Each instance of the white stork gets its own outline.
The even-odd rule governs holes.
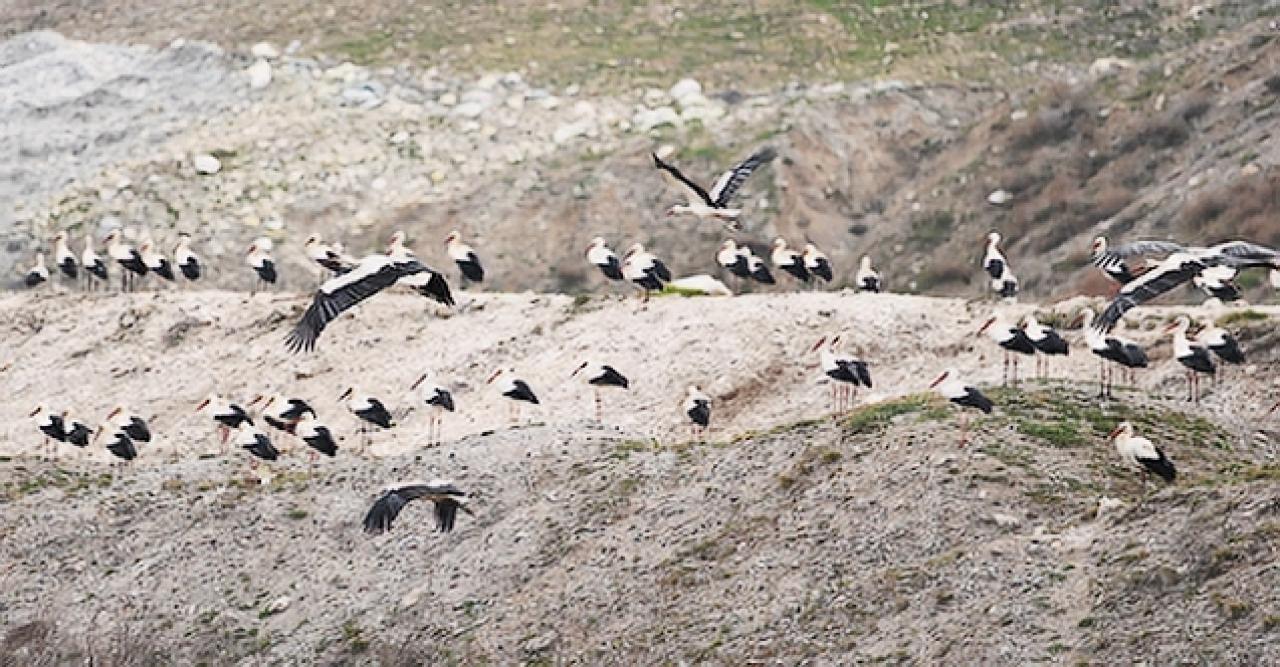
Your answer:
[[[1173,333],[1173,347],[1175,359],[1186,369],[1186,376],[1188,387],[1188,401],[1200,402],[1199,374],[1207,374],[1212,375],[1216,373],[1216,368],[1213,363],[1208,348],[1199,342],[1188,337],[1187,333],[1190,326],[1190,319],[1185,316],[1179,316],[1165,328],[1165,333]]]
[[[520,403],[525,402],[536,405],[540,403],[530,386],[523,380],[516,377],[513,369],[500,369],[496,371],[486,380],[486,384],[495,385],[500,394],[511,401],[510,406],[509,421],[513,423],[519,420]]]
[[[961,407],[979,410],[985,414],[989,414],[993,411],[994,405],[992,401],[979,391],[977,387],[963,380],[954,369],[946,369],[928,386],[952,403]],[[961,433],[959,446],[964,447],[968,442],[968,413],[961,409]]]
[[[999,245],[1001,241],[1001,235],[997,232],[993,231],[988,234],[988,240],[983,262],[983,268],[989,275],[992,280],[1000,280],[1004,276],[1006,267],[1008,266],[1007,260]]]
[[[260,394],[250,401],[249,406],[254,406],[262,402],[261,410],[264,421],[273,428],[292,435],[296,434],[296,424],[305,415],[317,416],[315,411],[305,399],[293,398],[286,398],[277,392],[268,396]]]
[[[74,254],[70,249],[68,243],[68,233],[64,230],[60,230],[54,236],[54,262],[63,276],[70,280],[75,281],[79,275],[79,266]]]
[[[1235,301],[1241,299],[1241,290],[1234,280],[1238,272],[1233,266],[1209,266],[1192,278],[1192,283],[1209,297],[1215,298],[1223,302]]]
[[[461,234],[458,230],[452,230],[445,240],[446,249],[450,258],[455,262],[464,278],[464,282],[469,281],[477,283],[483,282],[485,273],[478,256],[472,247],[463,242]]]
[[[399,278],[395,284],[413,289],[421,295],[431,299],[447,307],[451,307],[456,304],[446,278],[440,273],[423,264],[426,270],[407,274]],[[394,261],[403,263],[412,262],[420,262],[412,250],[405,245],[405,233],[397,230],[393,235],[388,246],[386,254]]]
[[[1199,341],[1203,344],[1220,359],[1229,364],[1237,365],[1245,362],[1245,356],[1237,340],[1231,333],[1208,320],[1198,335]]]
[[[1144,264],[1139,267],[1132,267],[1123,258],[1109,251],[1107,239],[1103,236],[1099,236],[1094,239],[1092,246],[1092,263],[1100,269],[1106,277],[1121,286],[1131,282],[1151,268]],[[1153,251],[1158,252],[1157,248],[1166,248],[1165,252],[1172,253],[1180,248],[1178,244],[1157,241],[1145,242]]]
[[[1003,351],[1003,384],[1008,386],[1012,377],[1012,384],[1016,386],[1018,382],[1018,355],[1025,355],[1034,356],[1037,350],[1035,346],[1023,330],[1007,322],[997,313],[987,320],[978,331],[978,335],[986,333],[990,339],[999,345]]]
[[[122,242],[122,231],[117,228],[111,230],[104,240],[106,244],[107,254],[109,258],[115,261],[122,267],[121,278],[121,291],[127,291],[131,290],[137,277],[145,276],[148,270],[140,253],[136,249]]]
[[[787,273],[803,283],[808,283],[811,279],[802,254],[789,248],[786,240],[780,236],[774,239],[771,255],[771,259],[773,266]]]
[[[596,423],[602,423],[602,403],[600,391],[601,387],[614,387],[624,390],[629,389],[629,380],[610,365],[597,363],[589,360],[581,363],[571,374],[571,378],[581,375],[592,388]]]
[[[167,258],[160,253],[155,251],[152,239],[148,236],[143,239],[139,247],[139,251],[144,263],[147,267],[149,274],[157,275],[161,278],[168,281],[173,281],[175,277],[172,266]]]
[[[337,455],[337,443],[330,429],[325,425],[318,421],[313,412],[307,412],[302,414],[295,424],[295,435],[301,439],[309,448],[309,462],[313,467],[318,454],[323,454],[331,458]]]
[[[1140,470],[1145,474],[1154,473],[1171,484],[1176,478],[1176,470],[1173,463],[1169,460],[1163,451],[1146,438],[1134,435],[1134,427],[1129,421],[1123,421],[1109,434],[1109,439],[1113,441],[1117,452],[1124,463]]]
[[[191,237],[188,233],[179,233],[178,241],[173,250],[174,263],[185,278],[190,281],[196,281],[201,277],[202,269],[200,258],[190,249]]]
[[[1073,326],[1082,326],[1085,340],[1092,353],[1100,358],[1100,397],[1107,398],[1112,397],[1112,369],[1108,367],[1107,361],[1118,364],[1131,372],[1138,368],[1147,368],[1149,359],[1142,347],[1131,341],[1111,334],[1106,334],[1092,325],[1095,315],[1094,310],[1085,308],[1073,322]]]
[[[855,275],[855,281],[858,291],[863,291],[877,293],[881,292],[883,288],[883,284],[880,274],[873,268],[870,256],[864,255],[861,259],[859,268]]]
[[[692,384],[687,387],[685,398],[681,406],[681,410],[691,423],[692,433],[699,435],[705,432],[709,425],[711,413],[711,398],[700,389],[698,385]]]
[[[424,499],[433,501],[436,524],[436,530],[447,533],[454,529],[458,509],[470,515],[472,511],[466,504],[466,494],[450,481],[438,479],[424,484],[416,482],[404,483],[386,488],[370,508],[363,521],[364,530],[367,534],[376,535],[391,530],[394,521],[402,510],[413,500]]]
[[[824,374],[832,380],[829,393],[834,413],[838,415],[848,411],[856,400],[858,386],[872,387],[872,381],[867,363],[839,350],[841,336],[837,334],[829,338],[825,336],[819,339],[811,348],[809,352],[820,351],[820,363]]]
[[[257,468],[259,459],[269,461],[277,461],[280,454],[267,435],[251,423],[243,423],[234,431],[233,443],[237,448],[244,449],[252,455],[249,461],[250,468]]]
[[[428,434],[428,444],[440,444],[442,440],[442,428],[443,412],[455,412],[455,405],[452,394],[447,388],[430,379],[431,373],[425,372],[411,385],[410,390],[417,390],[421,399],[428,407],[430,411]]]
[[[775,280],[762,258],[754,254],[750,247],[744,243],[738,246],[737,251],[743,258],[746,263],[748,275],[753,279],[760,283],[770,285],[775,284]]]
[[[36,263],[26,272],[24,280],[24,285],[29,288],[33,288],[48,281],[50,275],[45,263],[45,257],[43,252],[36,253]]]
[[[147,443],[151,442],[152,434],[149,425],[142,417],[130,411],[122,405],[117,405],[107,416],[106,421],[117,429],[129,436],[133,441]]]
[[[255,272],[255,278],[251,292],[251,296],[266,285],[274,285],[278,278],[275,262],[271,254],[274,244],[269,238],[260,237],[249,246],[246,256],[245,263]]]
[[[29,416],[40,432],[44,435],[43,448],[50,460],[56,460],[57,450],[54,442],[66,442],[68,435],[63,415],[51,412],[43,405],[37,405],[29,414]]]
[[[370,395],[360,392],[354,387],[348,387],[339,397],[340,402],[345,400],[347,409],[363,424],[358,432],[362,434],[362,445],[365,450],[371,442],[370,431],[370,426],[375,426],[381,429],[390,429],[396,425],[389,410],[380,400]]]
[[[128,434],[111,423],[100,425],[94,437],[95,442],[105,432],[110,432],[109,440],[104,447],[114,456],[124,461],[131,461],[137,458],[138,454],[134,441]]]
[[[721,268],[727,271],[740,282],[751,277],[751,274],[746,256],[739,252],[738,245],[734,239],[724,239],[716,255],[716,259]]]
[[[1015,300],[1019,290],[1019,281],[1012,271],[1008,264],[1003,264],[1000,277],[992,280],[991,285],[993,291],[1000,297],[1006,300]]]
[[[1029,313],[1024,317],[1021,329],[1041,356],[1037,356],[1037,376],[1044,377],[1047,373],[1050,356],[1069,356],[1070,347],[1066,340],[1054,329],[1039,322],[1033,313]]]
[[[85,272],[85,290],[93,290],[96,286],[96,281],[100,280],[106,285],[109,275],[107,265],[94,249],[91,233],[86,232],[85,243],[81,256],[81,265]]]
[[[197,405],[195,412],[208,412],[215,423],[220,437],[220,444],[225,445],[230,435],[231,431],[246,423],[253,424],[253,420],[243,408],[237,404],[228,401],[216,393],[211,393]]]
[[[434,274],[430,269],[412,257],[373,254],[362,259],[351,271],[328,280],[316,291],[312,303],[286,339],[286,347],[293,352],[313,350],[319,337],[327,325],[348,309],[407,276],[427,272]],[[430,283],[422,289],[431,290]]]
[[[807,270],[813,275],[829,283],[833,278],[833,273],[831,264],[826,254],[819,249],[811,242],[807,242],[804,248],[803,255],[804,264]]]
[[[604,237],[594,237],[585,252],[586,257],[589,262],[600,270],[607,279],[615,281],[623,280],[622,265],[618,257],[607,245]]]
[[[323,270],[329,272],[329,277],[343,274],[352,269],[354,265],[354,260],[344,255],[341,251],[330,245],[323,242],[318,234],[313,233],[308,236],[304,243],[304,250],[309,258]]]
[[[700,220],[718,220],[730,231],[740,230],[739,219],[742,210],[727,207],[733,197],[754,170],[777,157],[775,152],[770,146],[759,150],[720,176],[709,193],[699,185],[687,177],[675,167],[663,161],[656,153],[651,154],[655,167],[678,184],[686,193],[687,203],[672,205],[665,215],[692,214]]]
[[[650,292],[663,290],[663,284],[672,280],[672,275],[664,263],[646,250],[642,244],[636,242],[628,250],[623,259],[622,271],[625,278],[639,287],[642,291],[642,297],[646,302]]]
[[[1095,326],[1109,331],[1128,310],[1159,296],[1193,279],[1212,267],[1225,266],[1235,270],[1257,267],[1280,269],[1280,251],[1244,241],[1232,241],[1205,248],[1180,246],[1154,267],[1123,286],[1115,298],[1099,318]],[[1108,251],[1106,262],[1137,255],[1167,252],[1172,244],[1165,242],[1140,242]]]

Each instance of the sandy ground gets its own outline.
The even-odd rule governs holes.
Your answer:
[[[370,453],[381,455],[415,450],[426,444],[427,412],[409,387],[425,370],[453,390],[458,412],[444,417],[444,441],[510,426],[510,402],[485,382],[494,370],[506,367],[528,382],[543,404],[522,407],[518,423],[572,426],[594,422],[591,388],[570,374],[587,358],[614,366],[633,382],[630,391],[604,390],[605,424],[633,438],[687,439],[687,424],[678,408],[688,384],[699,383],[714,399],[711,437],[727,437],[829,413],[829,384],[810,349],[820,336],[840,331],[851,350],[870,363],[876,388],[858,397],[861,403],[922,391],[941,370],[950,366],[980,385],[1000,384],[1002,355],[991,340],[975,333],[995,307],[991,304],[912,296],[836,293],[753,295],[730,298],[655,298],[646,305],[597,297],[583,302],[557,295],[462,294],[458,313],[442,318],[426,300],[406,294],[381,294],[329,325],[314,354],[289,355],[281,342],[305,303],[301,296],[218,292],[171,292],[122,296],[59,295],[37,299],[26,293],[0,297],[0,310],[10,314],[0,357],[15,363],[2,377],[8,395],[21,398],[0,405],[0,453],[15,455],[40,441],[25,415],[41,402],[94,425],[119,402],[149,419],[159,438],[143,460],[167,460],[174,450],[183,456],[217,450],[211,419],[192,410],[213,389],[244,404],[260,393],[274,391],[308,400],[335,431],[353,439],[357,422],[336,399],[350,385],[378,397],[396,413],[415,407],[394,430],[376,435]],[[1177,395],[1181,374],[1158,330],[1125,333],[1152,343],[1153,368],[1139,378],[1143,388]],[[1253,382],[1233,381],[1208,389],[1202,411],[1228,415],[1236,401],[1267,390]],[[1086,382],[1096,377],[1097,361],[1077,344],[1074,355],[1054,361],[1053,374]],[[1256,377],[1263,385],[1275,375],[1256,364],[1230,373],[1233,379]],[[1000,306],[1008,319],[1032,310],[1032,306]],[[1169,313],[1149,308],[1140,314],[1157,320]],[[1033,365],[1024,359],[1022,376],[1031,377]]]

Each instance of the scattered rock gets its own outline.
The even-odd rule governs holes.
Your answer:
[[[998,527],[1007,530],[1013,530],[1018,528],[1021,524],[1020,519],[1011,515],[1000,513],[994,513],[989,517],[989,521],[993,523]]]
[[[251,47],[251,54],[257,58],[270,60],[278,58],[280,54],[279,50],[271,44],[267,42],[259,42]]]
[[[271,82],[273,77],[272,68],[269,62],[260,58],[251,66],[246,70],[249,77],[250,88],[256,90],[265,89]]]
[[[588,120],[581,120],[576,122],[561,125],[554,130],[552,139],[557,145],[561,145],[577,137],[585,135],[592,126],[592,122]]]
[[[1110,57],[1103,57],[1094,60],[1089,67],[1089,74],[1096,78],[1108,77],[1133,67],[1133,63],[1130,59]]]
[[[695,94],[701,96],[702,92],[702,87],[699,82],[691,78],[686,78],[680,80],[669,89],[668,93],[669,97],[679,103],[687,96]]]
[[[558,633],[553,630],[540,635],[535,636],[525,641],[521,648],[528,654],[539,654],[551,648],[558,638]]]
[[[681,125],[681,118],[674,108],[668,106],[654,109],[647,109],[636,113],[632,120],[633,124],[641,131],[646,131],[666,125],[677,126]]]
[[[264,616],[271,616],[279,614],[288,609],[291,603],[290,597],[283,596],[273,600],[264,608],[263,613]]]
[[[987,198],[988,203],[993,205],[1000,206],[1007,204],[1013,199],[1013,194],[1006,190],[1002,189],[997,189],[989,194]]]
[[[221,163],[219,159],[209,154],[201,154],[194,157],[193,164],[196,173],[204,175],[210,175],[217,174],[221,169]]]

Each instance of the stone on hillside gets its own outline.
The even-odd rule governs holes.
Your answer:
[[[636,113],[632,120],[635,126],[641,131],[647,131],[664,125],[679,126],[681,122],[681,118],[674,108],[668,106],[654,109],[647,109]]]
[[[695,106],[685,108],[681,113],[682,120],[686,122],[697,121],[705,124],[709,121],[723,117],[726,112],[722,107],[711,105],[706,106]]]
[[[280,54],[279,50],[274,46],[267,42],[259,42],[251,47],[251,54],[257,58],[270,60],[278,58]]]
[[[458,96],[452,92],[446,92],[439,97],[437,101],[440,105],[447,107],[452,107],[458,104]]]
[[[345,106],[354,106],[366,109],[371,109],[379,106],[384,102],[385,88],[382,84],[372,81],[367,81],[357,85],[348,87],[341,92],[342,101]]]
[[[249,77],[250,89],[259,90],[268,86],[272,80],[272,67],[268,61],[260,59],[247,69],[247,73]]]
[[[682,109],[705,106],[710,105],[710,101],[703,95],[699,92],[689,94],[677,99],[677,105]]]
[[[221,163],[217,158],[209,154],[201,154],[194,157],[193,163],[196,173],[204,175],[210,175],[217,174],[221,168]]]
[[[693,94],[702,95],[702,87],[699,82],[691,78],[686,78],[680,80],[669,89],[668,93],[670,97],[679,103],[683,103],[682,100],[687,96]]]
[[[1002,189],[997,189],[989,194],[987,198],[988,203],[999,206],[1009,203],[1013,198],[1013,194],[1006,190]]]
[[[1108,77],[1133,67],[1133,61],[1124,58],[1105,57],[1095,59],[1089,68],[1089,74],[1094,77]]]
[[[558,145],[563,144],[573,139],[586,134],[592,125],[591,120],[582,120],[562,125],[554,130],[552,140]]]

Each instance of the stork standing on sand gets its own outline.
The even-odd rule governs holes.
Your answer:
[[[425,372],[411,385],[410,390],[417,390],[422,401],[428,406],[429,412],[428,444],[440,444],[442,440],[442,422],[444,412],[455,412],[455,405],[452,394],[447,388],[430,379],[431,373]]]
[[[94,438],[95,442],[105,431],[110,433],[105,447],[110,454],[126,462],[136,459],[138,454],[134,441],[127,433],[112,424],[104,424],[99,427]]]
[[[135,285],[136,279],[145,275],[148,269],[140,253],[135,249],[122,241],[122,231],[118,228],[111,230],[104,240],[106,244],[107,254],[109,258],[113,260],[122,268],[121,275],[121,291],[131,291]]]
[[[304,242],[304,250],[310,260],[311,260],[321,268],[320,281],[342,274],[353,268],[354,263],[332,246],[323,242],[320,235],[312,233]]]
[[[468,281],[480,284],[484,280],[485,272],[478,256],[472,247],[462,241],[461,233],[457,230],[452,230],[445,240],[446,249],[450,258],[456,263],[463,278],[462,283],[464,287]]]
[[[266,237],[260,237],[249,246],[245,260],[246,264],[254,271],[255,277],[251,293],[251,297],[267,285],[273,285],[277,282],[278,276],[275,263],[271,253],[274,243]]]
[[[1148,357],[1143,348],[1131,341],[1111,334],[1106,334],[1093,326],[1095,315],[1094,310],[1085,308],[1073,322],[1073,326],[1082,326],[1085,340],[1092,353],[1100,358],[1099,366],[1100,374],[1100,398],[1112,398],[1113,369],[1108,366],[1108,362],[1120,365],[1131,372],[1138,368],[1146,368],[1148,364]]]
[[[1129,421],[1120,423],[1109,435],[1122,461],[1130,467],[1140,469],[1146,476],[1153,472],[1167,482],[1172,483],[1176,478],[1176,470],[1174,464],[1168,459],[1163,450],[1152,443],[1149,439],[1134,435],[1134,427]]]
[[[164,280],[172,282],[175,277],[170,261],[160,253],[155,251],[153,241],[147,236],[139,246],[139,252],[150,275],[158,276]]]
[[[140,416],[130,411],[122,405],[117,405],[107,416],[107,421],[134,441],[148,443],[152,441],[152,432],[146,421]]]
[[[602,387],[613,387],[625,390],[629,388],[629,380],[610,365],[587,361],[583,361],[571,374],[571,378],[581,376],[591,386],[593,395],[596,423],[602,423],[602,403],[600,391]]]
[[[728,207],[733,197],[750,175],[760,166],[773,160],[776,156],[776,151],[770,147],[764,147],[721,175],[709,192],[683,174],[675,167],[663,161],[656,153],[651,154],[655,167],[685,191],[687,203],[672,205],[665,214],[669,217],[678,214],[690,214],[701,220],[719,220],[729,231],[739,231],[741,210]]]
[[[746,263],[748,273],[752,279],[762,284],[772,285],[776,282],[763,259],[753,253],[750,247],[746,243],[738,246],[737,251],[744,259]]]
[[[516,377],[513,369],[500,369],[496,371],[486,380],[486,384],[494,385],[501,395],[510,400],[509,422],[514,423],[519,420],[521,403],[540,404],[539,400],[530,387],[525,381]]]
[[[109,277],[107,265],[94,249],[92,236],[90,232],[86,232],[84,249],[81,254],[81,267],[85,270],[84,281],[84,289],[89,292],[97,288],[97,281],[102,281],[105,286]]]
[[[363,521],[365,534],[376,535],[391,530],[393,523],[402,510],[411,502],[418,499],[425,499],[433,502],[437,531],[444,533],[452,531],[455,525],[457,513],[460,510],[470,515],[473,511],[466,505],[466,494],[449,480],[438,479],[425,483],[412,482],[394,485],[385,489],[368,511]]]
[[[840,334],[829,337],[823,336],[811,347],[810,352],[820,351],[820,362],[823,373],[832,381],[829,387],[829,396],[833,413],[838,415],[848,411],[856,400],[858,386],[872,387],[872,380],[866,362],[855,358],[853,355],[839,351],[839,346],[842,340]]]
[[[258,395],[250,401],[250,406],[256,406],[261,400],[262,404],[261,410],[264,421],[273,428],[292,435],[296,434],[296,424],[305,415],[317,416],[315,411],[307,401],[297,398],[286,398],[277,392],[268,396]]]
[[[1218,358],[1228,364],[1237,365],[1242,364],[1247,360],[1237,340],[1231,333],[1208,320],[1196,338],[1203,344]],[[1215,379],[1219,378],[1221,374],[1215,374]]]
[[[312,303],[286,339],[286,347],[293,352],[314,350],[319,337],[328,324],[353,306],[408,276],[424,273],[437,274],[413,257],[398,253],[393,255],[377,254],[366,256],[350,271],[324,282],[315,293]],[[448,297],[448,302],[452,304],[452,298],[448,296],[446,284],[443,292],[438,288],[443,279],[428,278],[426,282],[420,289],[436,299]]]
[[[1001,278],[1008,263],[1006,257],[999,247],[1001,240],[1001,235],[997,232],[992,231],[988,235],[986,248],[983,263],[983,268],[993,280]]]
[[[279,457],[279,452],[275,447],[268,436],[251,423],[243,423],[235,430],[233,442],[236,447],[248,451],[252,456],[249,460],[250,469],[257,469],[259,460],[276,461]]]
[[[780,236],[774,240],[771,255],[771,260],[774,267],[783,271],[803,283],[808,283],[811,279],[809,270],[806,268],[804,258],[801,253],[789,248],[786,240]]]
[[[220,439],[220,444],[225,446],[232,430],[243,424],[253,424],[253,420],[241,406],[226,400],[217,393],[211,393],[197,405],[195,412],[208,412],[215,423]]]
[[[346,400],[346,408],[362,423],[359,432],[362,437],[362,452],[367,449],[371,441],[370,428],[389,429],[394,427],[395,423],[390,412],[382,401],[370,395],[360,392],[354,387],[348,387],[339,397],[340,402]]]
[[[863,291],[877,293],[881,292],[883,288],[883,284],[880,274],[873,268],[870,256],[864,255],[861,259],[859,268],[855,275],[855,281],[858,291]]]
[[[802,257],[806,268],[812,275],[828,283],[833,280],[833,273],[831,264],[826,254],[819,249],[811,242],[807,242],[804,248]]]
[[[1214,375],[1216,371],[1208,348],[1187,335],[1190,325],[1190,319],[1186,316],[1179,316],[1165,328],[1165,333],[1172,333],[1174,355],[1177,361],[1185,368],[1188,390],[1188,401],[1200,402],[1199,374]]]
[[[690,422],[693,435],[702,435],[709,427],[711,412],[711,398],[701,390],[697,384],[690,384],[686,390],[686,395],[681,407],[682,412]]]
[[[1045,377],[1048,373],[1049,360],[1053,356],[1068,356],[1070,348],[1066,340],[1054,329],[1039,322],[1033,313],[1028,313],[1024,318],[1022,324],[1022,330],[1035,348],[1041,354],[1036,357],[1036,372],[1038,377]]]
[[[642,300],[648,301],[650,291],[659,291],[663,289],[663,285],[672,279],[672,275],[664,263],[646,250],[642,244],[636,242],[628,250],[624,257],[622,268],[624,277],[632,282],[642,290]]]
[[[617,255],[608,247],[604,238],[598,236],[593,238],[585,253],[587,260],[598,269],[608,280],[615,281],[623,280],[622,264]]]
[[[70,281],[76,281],[79,275],[79,266],[74,254],[70,249],[68,243],[68,233],[64,230],[60,230],[54,236],[54,262],[63,276]]]
[[[976,409],[988,415],[993,411],[994,405],[992,401],[979,391],[977,387],[963,380],[954,369],[946,369],[928,387],[952,403],[963,408]],[[968,412],[961,409],[961,432],[959,446],[964,447],[968,442]]]
[[[978,335],[985,333],[1003,349],[1003,382],[1005,386],[1018,384],[1018,355],[1026,355],[1035,356],[1037,349],[1025,331],[1007,323],[998,313],[988,319],[978,331]]]
[[[721,268],[729,272],[736,280],[740,289],[741,281],[750,278],[751,274],[746,256],[739,252],[738,244],[732,239],[724,239],[717,253],[716,259]]]
[[[318,421],[313,412],[307,412],[302,414],[295,424],[295,434],[309,447],[308,456],[310,465],[313,467],[319,453],[331,458],[337,455],[337,443],[330,429],[325,425]]]
[[[45,264],[45,257],[43,252],[36,253],[36,263],[26,273],[24,279],[24,285],[28,288],[33,288],[49,281],[49,272]]]
[[[50,460],[56,460],[57,454],[55,442],[67,442],[67,434],[64,416],[52,412],[43,405],[37,405],[29,414],[29,416],[40,432],[44,435],[42,448]]]
[[[193,282],[201,278],[202,272],[202,266],[198,255],[190,248],[191,236],[186,233],[181,233],[173,250],[174,262],[183,277]]]

